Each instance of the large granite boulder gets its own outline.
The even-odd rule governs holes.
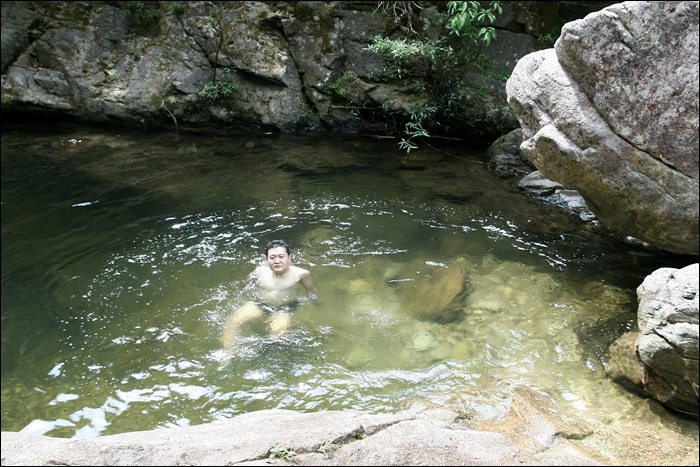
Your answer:
[[[627,2],[611,6],[566,25],[554,48],[534,53],[521,59],[507,83],[508,100],[523,129],[523,151],[546,177],[573,188],[582,194],[588,205],[602,223],[624,234],[633,236],[673,253],[698,255],[699,251],[698,188],[698,2]]]
[[[699,350],[698,336],[699,330],[698,286],[699,276],[698,262],[682,269],[662,268],[649,275],[637,289],[639,303],[638,314],[638,322],[640,333],[637,343],[637,353],[643,365],[643,385],[649,394],[674,409],[698,415],[699,401],[699,370],[698,366]]]

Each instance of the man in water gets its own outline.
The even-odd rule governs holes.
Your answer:
[[[255,280],[260,288],[261,296],[259,303],[251,302],[246,303],[229,317],[225,325],[222,335],[222,342],[225,348],[233,346],[236,335],[241,325],[249,320],[262,317],[267,312],[271,315],[270,326],[270,332],[273,337],[280,337],[289,327],[291,307],[297,302],[297,284],[301,284],[315,300],[319,292],[313,284],[309,271],[299,267],[292,266],[289,246],[283,240],[274,240],[267,244],[266,251],[267,264],[258,266],[250,275],[248,280]]]

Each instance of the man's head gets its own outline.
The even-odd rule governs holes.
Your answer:
[[[284,240],[272,240],[267,244],[266,249],[266,257],[268,254],[270,249],[277,247],[284,247],[288,255],[290,255],[290,251],[289,247]]]
[[[281,275],[287,272],[291,264],[291,260],[289,246],[284,241],[278,240],[273,240],[267,244],[266,251],[266,256],[268,265],[274,274]]]

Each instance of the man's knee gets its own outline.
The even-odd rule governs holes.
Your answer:
[[[234,313],[230,319],[230,324],[237,324],[262,316],[263,313],[259,306],[253,302],[247,302],[237,310]]]
[[[290,322],[290,316],[285,313],[281,313],[276,315],[270,323],[270,330],[271,334],[276,335],[282,334],[288,329]]]

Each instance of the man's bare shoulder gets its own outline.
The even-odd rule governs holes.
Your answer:
[[[290,266],[290,269],[294,270],[296,274],[297,274],[299,278],[304,278],[310,275],[310,271],[307,270],[303,268],[295,266]]]
[[[270,273],[269,267],[268,267],[264,265],[259,265],[250,273],[250,277],[253,278],[258,279]]]

